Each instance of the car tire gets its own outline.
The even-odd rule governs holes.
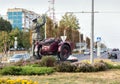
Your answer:
[[[60,52],[59,51],[58,57],[59,57],[61,61],[66,61],[69,56],[70,56],[71,52],[71,47],[70,49],[69,45],[62,45]]]
[[[117,59],[117,56],[115,56],[115,59]]]

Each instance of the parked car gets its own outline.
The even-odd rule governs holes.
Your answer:
[[[25,61],[29,59],[30,59],[30,55],[28,54],[15,54],[9,59],[8,60],[9,63],[14,62],[18,62],[22,60]]]
[[[16,49],[14,48],[10,48],[10,51],[14,51]]]
[[[113,52],[109,53],[108,54],[108,58],[111,59],[117,59],[117,53]]]
[[[85,50],[84,53],[84,55],[90,55],[90,51],[89,50]]]

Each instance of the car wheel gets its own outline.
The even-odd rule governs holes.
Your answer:
[[[117,59],[117,56],[115,56],[115,59]]]
[[[62,45],[61,50],[58,55],[58,57],[59,57],[61,61],[63,61],[67,60],[67,59],[70,55],[71,54],[71,50],[69,46],[67,45]]]
[[[111,56],[109,54],[108,59],[111,59]]]

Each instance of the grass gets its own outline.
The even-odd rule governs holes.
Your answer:
[[[17,78],[24,79],[28,79],[34,81],[38,81],[39,83],[40,84],[120,84],[120,78],[119,80],[120,76],[120,70],[118,69],[113,69],[111,70],[99,72],[85,73],[79,72],[81,73],[59,73],[57,72],[53,74],[49,75],[44,75],[40,76],[36,75],[32,76],[0,76],[0,80],[2,78],[19,79]]]

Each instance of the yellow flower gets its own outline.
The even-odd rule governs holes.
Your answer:
[[[33,84],[38,84],[37,80],[36,82],[35,80]]]
[[[27,84],[28,80],[24,80],[26,79],[22,80],[22,84]]]

